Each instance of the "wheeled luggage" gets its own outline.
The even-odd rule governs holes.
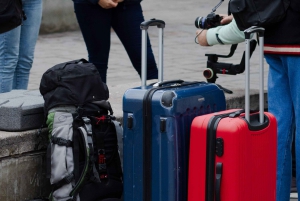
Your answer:
[[[194,117],[213,112],[224,110],[226,106],[224,93],[214,84],[202,82],[185,82],[180,80],[161,82],[163,78],[162,68],[163,42],[163,29],[165,25],[163,21],[155,19],[141,23],[142,35],[142,76],[142,86],[130,89],[125,92],[123,99],[124,159],[124,201],[181,201],[187,199],[187,181],[189,136],[191,123]],[[145,57],[147,30],[150,26],[157,26],[159,29],[159,53],[160,57],[159,62],[159,84],[146,86],[146,61]]]
[[[271,114],[263,111],[263,38],[264,28],[252,27],[245,30],[246,42],[246,71],[245,110],[234,109],[197,117],[193,120],[191,128],[190,144],[188,188],[188,201],[276,201],[276,169],[277,123],[275,117]],[[250,34],[258,31],[260,38],[260,97],[260,112],[250,112],[249,83],[249,50]]]

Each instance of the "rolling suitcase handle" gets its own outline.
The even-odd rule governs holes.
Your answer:
[[[165,26],[165,22],[161,20],[155,19],[150,19],[152,20],[142,22],[140,26],[140,27],[142,31],[142,80],[141,86],[143,90],[144,89],[146,88],[147,72],[147,31],[150,25],[151,26],[157,26],[159,29],[159,56],[158,75],[158,81],[161,82],[163,81],[163,30]]]
[[[264,31],[265,29],[261,27],[252,26],[244,31],[245,37],[246,48],[245,59],[245,116],[246,120],[250,123],[250,35],[253,33],[258,33],[260,44],[260,53],[259,51],[260,57],[260,62],[259,60],[260,66],[260,71],[259,102],[259,122],[262,124],[264,121],[264,64],[263,55],[264,49],[263,51],[264,37]]]

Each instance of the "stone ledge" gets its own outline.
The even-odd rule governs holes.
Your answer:
[[[47,142],[48,130],[44,128],[41,133],[42,134],[38,135],[38,129],[31,130],[18,132],[12,132],[0,131],[0,160],[5,157],[21,155],[25,153],[33,152],[43,150],[45,150],[47,146]]]
[[[41,34],[47,34],[57,32],[71,31],[75,30],[79,30],[79,28],[74,11],[73,5],[73,1],[51,0],[43,0],[43,13],[40,31]]]
[[[34,153],[28,153],[19,155],[15,155],[12,157],[8,157],[0,159],[0,193],[1,191],[0,198],[1,201],[10,201],[14,200],[23,201],[30,200],[39,196],[45,197],[49,196],[51,187],[48,179],[46,179],[46,156],[44,151],[39,151]]]
[[[43,123],[44,118],[43,114],[44,100],[39,91],[40,90],[13,90],[7,93],[0,93],[0,130],[11,131],[22,131],[29,130],[40,127]]]
[[[244,89],[231,89],[233,92],[233,94],[225,94],[226,100],[226,105],[227,109],[242,108],[244,108],[245,102],[245,93]],[[259,110],[259,90],[250,90],[250,109],[253,110]],[[264,108],[268,108],[267,96],[267,92],[265,90],[264,95]]]

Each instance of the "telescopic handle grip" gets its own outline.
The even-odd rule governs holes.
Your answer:
[[[185,81],[181,80],[169,80],[171,81],[167,81],[159,82],[158,85],[160,87],[164,85],[171,84],[181,84]]]
[[[245,39],[250,39],[252,33],[258,33],[259,37],[264,37],[264,35],[265,29],[261,27],[253,26],[249,28],[245,30],[244,29]]]
[[[142,22],[140,26],[141,30],[146,30],[150,27],[148,26],[157,26],[159,28],[164,28],[165,26],[165,22],[163,20],[159,20],[154,18],[153,19],[146,21]]]

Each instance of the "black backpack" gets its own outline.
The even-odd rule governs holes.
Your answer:
[[[0,3],[0,34],[11,30],[20,25],[21,25],[23,20],[26,20],[26,16],[23,9],[22,8],[22,0],[1,0]]]
[[[57,107],[50,110],[48,114],[47,123],[49,130],[49,138],[50,142],[47,151],[47,176],[50,180],[52,189],[51,188],[50,200],[65,199],[71,201],[76,201],[79,197],[81,201],[94,201],[109,198],[114,198],[118,199],[122,196],[123,188],[123,177],[120,157],[119,152],[118,141],[122,136],[123,129],[118,121],[114,118],[109,102],[105,101],[100,101],[83,106],[72,111],[66,111],[64,107]],[[74,168],[70,172],[70,167]],[[70,128],[72,134],[70,137]]]
[[[77,114],[81,116],[86,116],[90,121],[91,129],[93,137],[93,144],[90,153],[90,163],[84,183],[79,193],[81,201],[90,201],[108,198],[119,198],[122,196],[123,188],[123,182],[122,180],[123,176],[120,156],[118,144],[118,138],[121,139],[123,134],[123,130],[120,123],[112,116],[113,112],[108,101],[99,101],[85,108]],[[83,154],[79,150],[79,166],[78,173],[82,173],[84,165]],[[73,122],[74,128],[87,123],[78,118]],[[75,177],[75,181],[80,182],[78,178]],[[79,145],[81,146],[79,141]],[[93,166],[95,170],[93,170]],[[76,173],[76,166],[75,171]]]
[[[95,66],[83,59],[82,59],[59,64],[49,69],[43,74],[40,85],[40,91],[44,98],[45,102],[44,108],[47,119],[46,123],[49,129],[49,143],[47,151],[47,176],[50,180],[52,189],[49,198],[50,200],[65,199],[63,200],[76,201],[79,197],[81,201],[92,201],[110,198],[120,199],[123,191],[122,170],[119,152],[118,141],[122,136],[122,128],[113,115],[113,111],[108,101],[108,90],[106,84],[102,82],[99,74]]]
[[[229,13],[233,14],[233,16],[239,29],[242,31],[252,26],[264,27],[280,22],[284,18],[287,10],[290,4],[290,0],[230,0],[229,5]]]
[[[102,82],[101,78],[98,71],[95,66],[91,63],[84,59],[81,59],[58,64],[47,70],[43,75],[41,79],[40,86],[39,90],[45,101],[44,109],[46,114],[51,108],[61,105],[67,105],[82,106],[86,104],[94,101],[107,100],[109,97],[109,92],[106,84]]]

